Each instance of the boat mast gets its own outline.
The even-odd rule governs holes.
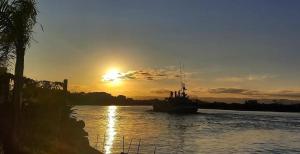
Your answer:
[[[187,90],[185,86],[184,79],[185,75],[184,77],[184,74],[182,70],[184,66],[182,66],[184,65],[180,63],[180,78],[181,90],[184,97],[186,96],[185,90],[186,91]]]

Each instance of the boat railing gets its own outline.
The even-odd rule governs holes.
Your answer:
[[[120,138],[121,137],[115,137],[112,144],[108,144],[107,142],[107,138],[105,135],[102,137],[101,138],[98,134],[97,137],[97,138],[94,144],[94,148],[103,153],[120,154],[144,154],[153,153],[155,154],[157,150],[157,148],[156,144],[146,143],[143,142],[141,138],[125,138],[124,136]]]

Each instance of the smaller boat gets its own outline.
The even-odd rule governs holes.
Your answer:
[[[182,75],[181,70],[180,68],[181,78],[181,89],[178,91],[172,92],[174,91],[170,91],[170,96],[163,101],[162,102],[158,102],[153,104],[153,111],[158,112],[176,113],[181,114],[186,114],[197,113],[199,107],[198,106],[198,105],[188,98],[188,97],[185,91],[187,90],[182,80]]]

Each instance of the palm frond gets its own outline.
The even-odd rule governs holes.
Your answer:
[[[15,58],[16,51],[16,47],[26,48],[30,44],[30,40],[33,40],[32,35],[33,31],[32,30],[34,26],[37,22],[37,18],[36,17],[38,12],[37,9],[37,4],[36,0],[1,0],[0,3],[0,65],[6,64],[11,59]]]
[[[38,13],[36,4],[37,4],[35,0],[12,0],[14,1],[6,0],[1,0],[0,5],[0,40],[5,40],[5,42],[11,42],[11,43],[16,45],[25,47],[29,45],[30,41],[32,38],[32,30],[34,26],[37,22],[37,17],[36,19],[37,13]]]

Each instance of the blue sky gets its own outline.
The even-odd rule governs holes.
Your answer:
[[[279,93],[284,90],[298,93],[300,85],[299,73],[300,59],[300,1],[294,0],[253,0],[249,1],[235,0],[192,0],[188,1],[182,0],[91,0],[48,0],[39,2],[39,21],[44,27],[44,33],[37,27],[35,31],[35,39],[39,42],[33,42],[26,56],[26,66],[25,73],[37,79],[60,80],[64,78],[69,78],[72,85],[78,89],[89,91],[109,91],[105,85],[98,79],[111,67],[117,67],[123,72],[143,70],[151,70],[151,72],[177,66],[180,62],[184,63],[189,84],[195,95],[209,94],[210,89],[227,88],[249,89],[271,93]],[[151,91],[162,88],[169,89],[176,87],[175,82],[163,80],[153,81],[126,81],[130,90],[123,90],[119,86],[118,90],[109,90],[116,94],[141,95],[152,95]],[[149,91],[142,91],[143,87],[148,87]],[[200,94],[195,92],[200,90]]]

